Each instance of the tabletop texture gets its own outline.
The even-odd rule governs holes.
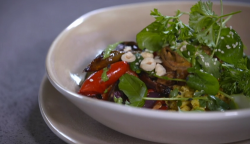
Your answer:
[[[64,142],[59,138],[48,128],[41,115],[38,104],[38,93],[40,84],[45,73],[45,59],[48,50],[53,41],[60,32],[78,17],[90,11],[100,8],[117,5],[131,3],[148,1],[150,0],[67,0],[0,0],[0,144],[63,144]],[[244,2],[248,2],[248,0],[241,0]]]

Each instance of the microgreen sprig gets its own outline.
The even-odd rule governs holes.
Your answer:
[[[206,97],[199,97],[185,98],[155,98],[145,97],[142,99],[147,100],[162,100],[166,101],[175,100],[179,100],[183,101],[190,100],[208,100],[208,98]]]

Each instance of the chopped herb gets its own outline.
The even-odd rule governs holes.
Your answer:
[[[180,100],[177,101],[177,106],[180,107],[182,106],[182,101]]]
[[[114,102],[119,104],[123,104],[123,100],[122,97],[116,98],[118,97],[114,96]]]
[[[105,50],[103,55],[103,59],[108,58],[110,55],[111,51],[112,51],[122,42],[119,42],[109,45],[108,46]]]
[[[206,91],[202,90],[200,91],[194,92],[194,95],[192,96],[197,97],[202,96],[205,92]]]
[[[108,91],[108,89],[105,89],[104,93],[107,93]]]
[[[250,97],[250,71],[247,67],[247,58],[242,58],[241,61],[240,59],[236,65],[227,64],[225,63],[221,66],[225,69],[224,70],[221,77],[220,84],[223,91],[231,95],[232,94],[237,94],[242,93]]]
[[[109,80],[109,77],[107,76],[108,68],[107,67],[103,69],[102,77],[101,75],[102,81],[104,81],[105,82]]]
[[[177,88],[173,89],[170,93],[170,97],[174,98],[174,97],[178,96],[178,94],[179,90]]]

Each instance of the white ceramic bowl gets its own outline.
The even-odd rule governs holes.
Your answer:
[[[221,143],[238,141],[250,138],[250,109],[245,109],[232,111],[222,112],[192,113],[184,113],[160,111],[151,110],[119,105],[114,103],[93,99],[77,94],[78,87],[75,80],[76,75],[81,73],[84,68],[89,64],[94,57],[98,54],[109,44],[119,41],[129,41],[134,40],[137,33],[148,24],[154,20],[149,14],[153,8],[158,8],[164,15],[173,15],[176,10],[188,11],[195,2],[150,2],[148,3],[143,3],[119,6],[101,9],[86,14],[77,19],[64,30],[57,38],[52,45],[48,52],[46,63],[47,75],[53,86],[80,109],[101,123],[113,129],[125,134],[142,139],[156,142],[169,143]],[[224,3],[224,13],[228,13],[233,11],[242,10],[242,13],[234,16],[228,23],[240,34],[245,45],[250,47],[250,42],[248,38],[250,31],[250,20],[248,16],[250,12],[250,5],[242,4]],[[217,14],[219,11],[219,5],[217,2],[214,7]],[[183,22],[188,21],[184,17]]]

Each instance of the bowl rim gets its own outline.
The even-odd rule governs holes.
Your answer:
[[[137,6],[142,5],[161,4],[159,3],[167,4],[174,3],[181,4],[185,3],[186,4],[192,4],[197,1],[192,0],[190,1],[159,1],[143,2],[127,4],[120,5],[107,7],[94,10],[84,14],[75,20],[60,33],[53,42],[49,49],[47,54],[45,63],[46,67],[46,74],[49,80],[56,89],[61,93],[68,98],[69,97],[73,97],[86,102],[97,105],[99,107],[104,107],[108,109],[122,113],[129,113],[135,116],[146,117],[150,116],[159,119],[174,119],[182,121],[183,120],[201,121],[202,120],[225,120],[229,118],[237,118],[241,117],[243,118],[250,117],[250,109],[245,109],[233,110],[222,112],[218,111],[206,112],[180,112],[164,111],[133,107],[129,106],[116,104],[111,102],[93,99],[79,94],[66,89],[58,82],[54,76],[52,71],[50,70],[51,66],[51,58],[53,54],[54,49],[59,41],[61,39],[69,33],[73,29],[78,26],[90,17],[97,14],[101,13],[105,11],[111,11],[122,8],[133,7],[139,7]],[[241,6],[246,7],[250,7],[250,3],[240,2],[230,2],[226,1],[228,2],[223,2],[223,5]],[[219,4],[219,2],[212,2],[215,4]]]

